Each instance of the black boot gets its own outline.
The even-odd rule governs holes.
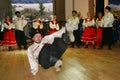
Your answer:
[[[27,45],[24,45],[24,49],[27,50]]]
[[[103,49],[103,45],[99,45],[101,46],[97,49]]]
[[[88,48],[88,45],[85,45],[85,48]]]
[[[110,45],[109,44],[108,48],[110,51],[112,49]]]
[[[11,46],[9,47],[9,51],[12,51],[13,50]]]
[[[93,45],[93,49],[96,49],[95,45]]]

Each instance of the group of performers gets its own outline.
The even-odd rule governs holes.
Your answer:
[[[116,33],[116,28],[112,28],[117,26],[118,29],[119,25],[116,25],[117,21],[115,20],[113,14],[109,11],[111,11],[111,8],[109,6],[105,7],[105,14],[103,17],[102,13],[99,13],[97,18],[96,19],[92,18],[90,13],[88,11],[87,16],[87,18],[83,19],[81,16],[81,14],[74,10],[72,12],[72,17],[68,19],[65,25],[66,26],[61,29],[60,29],[59,25],[56,19],[56,16],[53,16],[53,18],[49,23],[49,28],[48,35],[44,35],[43,31],[42,30],[44,27],[42,20],[38,17],[40,16],[35,16],[35,19],[32,21],[33,23],[31,34],[31,39],[32,37],[33,44],[31,45],[27,48],[27,44],[24,32],[23,30],[26,25],[27,25],[27,20],[26,22],[24,15],[23,17],[19,11],[15,12],[16,16],[13,20],[13,22],[10,18],[10,16],[6,16],[4,23],[5,30],[4,31],[4,36],[2,42],[3,45],[7,45],[9,46],[9,50],[12,50],[12,46],[17,45],[20,50],[22,45],[24,46],[24,49],[27,49],[27,54],[30,65],[31,73],[35,76],[38,71],[39,65],[46,69],[47,69],[52,66],[54,66],[56,70],[56,71],[60,71],[60,67],[62,64],[62,62],[61,57],[67,48],[68,43],[72,42],[71,43],[71,47],[74,47],[75,45],[78,47],[82,44],[84,43],[85,44],[85,48],[88,48],[89,45],[93,45],[93,48],[96,48],[97,45],[98,49],[102,49],[105,43],[106,44],[108,45],[108,49],[110,50],[113,48],[111,48],[113,41],[119,39],[119,36],[117,39],[112,36],[119,33]],[[14,34],[15,32],[15,36]]]
[[[102,49],[105,44],[109,45],[108,46],[109,51],[110,50],[112,49],[112,45],[114,42],[115,41],[119,40],[119,36],[118,32],[119,28],[119,24],[117,18],[115,21],[113,14],[111,12],[111,8],[108,6],[106,6],[104,12],[104,17],[103,15],[100,11],[100,13],[98,13],[97,18],[95,18],[91,17],[91,15],[88,11],[87,16],[87,18],[83,19],[80,17],[79,16],[80,14],[78,15],[76,11],[72,12],[73,15],[72,18],[68,19],[68,24],[69,22],[72,26],[71,27],[77,28],[73,30],[73,33],[75,40],[72,44],[71,47],[74,47],[74,42],[78,48],[81,43],[85,44],[85,48],[88,48],[88,46],[93,45],[94,50],[97,46],[98,49]],[[79,25],[75,27],[74,25]],[[65,25],[68,26],[70,27],[70,25]],[[79,17],[80,19],[78,19]]]

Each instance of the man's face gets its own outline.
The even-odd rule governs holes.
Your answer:
[[[32,38],[34,42],[39,43],[40,43],[42,38],[41,34],[37,33],[38,34],[35,34],[33,38]]]
[[[105,15],[106,14],[110,11],[106,9],[104,11]]]
[[[76,16],[76,13],[74,12],[73,11],[72,16]]]
[[[21,17],[21,14],[19,13],[16,14],[17,17]]]

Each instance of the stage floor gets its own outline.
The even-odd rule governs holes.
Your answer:
[[[99,50],[90,48],[86,49],[82,47],[83,48],[68,48],[64,54],[62,58],[63,62],[63,64],[60,72],[56,72],[54,68],[55,67],[51,67],[51,68],[46,70],[41,67],[39,67],[39,71],[36,76],[29,76],[30,70],[28,59],[26,53],[28,51],[24,50],[16,50],[8,52],[9,51],[4,50],[0,51],[0,80],[119,80],[120,78],[120,47],[116,46],[111,50],[106,49],[108,48],[104,48],[103,50]]]

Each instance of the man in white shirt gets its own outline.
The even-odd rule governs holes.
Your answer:
[[[103,29],[102,36],[102,40],[101,45],[99,49],[103,48],[103,45],[106,44],[108,45],[108,49],[111,50],[111,46],[113,41],[113,33],[112,29],[114,20],[114,16],[113,15],[110,11],[111,11],[111,8],[108,6],[106,6],[105,9],[105,15],[103,17],[102,21]]]
[[[21,13],[18,11],[16,11],[15,14],[16,15],[14,19],[15,27],[15,35],[16,39],[19,49],[21,49],[21,46],[24,45],[24,49],[27,49],[27,44],[24,32],[23,30],[26,25],[27,25],[27,22],[22,15],[21,17]]]
[[[78,11],[74,10],[72,12],[72,17],[67,20],[66,27],[70,28],[71,30],[72,28],[72,32],[71,32],[74,36],[74,42],[72,42],[72,46],[70,47],[74,47],[74,43],[75,44],[78,46],[77,44],[79,43],[76,43],[76,40],[78,36],[76,35],[78,35],[78,31],[76,30],[78,30],[79,18],[77,16],[77,12]]]
[[[61,56],[65,50],[66,50],[67,46],[65,46],[64,51],[58,50],[60,51],[55,51],[54,49],[58,49],[57,48],[53,48],[55,47],[57,47],[60,45],[55,46],[54,47],[51,46],[54,42],[55,39],[58,38],[62,38],[62,37],[65,32],[65,28],[62,28],[62,29],[50,35],[48,35],[43,38],[42,38],[40,33],[37,33],[33,31],[33,35],[31,36],[34,38],[32,38],[34,42],[28,49],[28,50],[27,54],[28,58],[30,64],[31,72],[33,75],[37,75],[36,74],[38,71],[38,60],[40,64],[43,68],[48,69],[46,68],[50,68],[49,67],[54,65],[54,66],[56,70],[56,71],[60,71],[60,66],[62,65],[62,61],[60,59]],[[50,49],[52,47],[52,48],[53,51],[51,51],[47,49],[46,52],[42,53],[39,52],[43,51],[43,46],[44,48],[45,44],[51,44],[49,45],[48,45]],[[58,55],[60,55],[56,60],[56,57],[54,57]],[[53,53],[56,53],[56,55],[53,55]],[[40,61],[42,57],[42,60],[43,58],[42,62]],[[55,61],[52,63],[51,65],[51,61]],[[50,51],[51,53],[51,54],[49,53]],[[58,40],[57,42],[59,42]],[[64,47],[63,45],[62,47]]]

